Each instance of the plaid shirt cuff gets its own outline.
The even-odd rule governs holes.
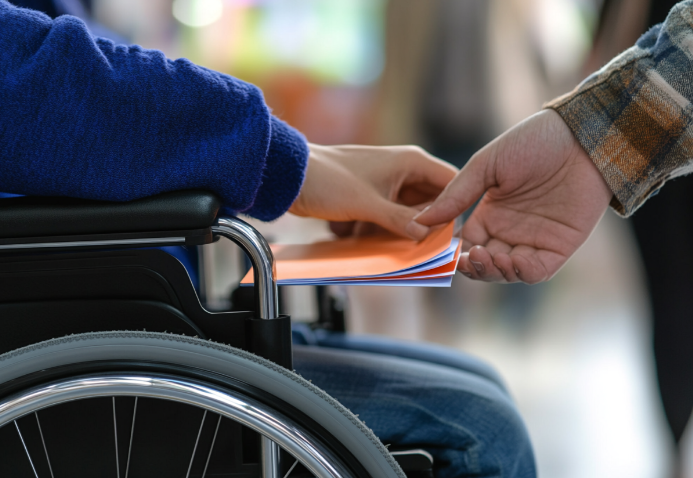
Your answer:
[[[572,92],[545,105],[558,112],[600,171],[614,194],[611,205],[620,215],[629,216],[670,179],[693,171],[693,48],[693,0],[688,0],[678,4],[671,12],[665,23],[652,28],[631,48],[589,77]]]

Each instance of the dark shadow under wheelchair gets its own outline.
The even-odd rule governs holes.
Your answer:
[[[183,191],[121,204],[61,198],[23,197],[0,199],[0,456],[0,476],[18,478],[266,477],[432,477],[431,460],[419,451],[389,452],[361,421],[332,398],[292,371],[290,317],[279,315],[272,254],[262,235],[238,218],[218,218],[219,200],[208,192]],[[212,243],[224,236],[242,247],[255,267],[255,311],[211,313],[202,307],[185,268],[176,258],[154,247],[176,245],[194,246]]]

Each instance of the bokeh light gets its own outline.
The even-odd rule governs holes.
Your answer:
[[[221,0],[174,0],[172,7],[174,17],[180,22],[187,26],[194,27],[202,27],[213,24],[221,18],[224,6]]]

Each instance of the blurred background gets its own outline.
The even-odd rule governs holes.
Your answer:
[[[515,123],[540,110],[543,103],[571,89],[591,71],[628,46],[647,28],[655,0],[246,0],[93,0],[87,4],[98,20],[128,40],[244,79],[261,87],[274,113],[300,130],[315,143],[419,144],[460,167],[481,146]],[[329,291],[343,302],[350,332],[384,334],[408,340],[426,340],[454,347],[480,356],[498,368],[507,381],[529,426],[542,477],[651,478],[693,475],[693,442],[683,431],[690,409],[685,409],[679,432],[672,432],[659,396],[652,342],[653,319],[649,292],[653,280],[642,260],[630,223],[609,212],[587,244],[551,283],[538,286],[477,284],[458,274],[451,289],[420,289],[355,287]],[[222,307],[240,278],[243,262],[236,249],[222,243],[205,248],[204,261],[216,269],[204,279],[208,302]],[[273,224],[255,224],[275,242],[304,242],[330,237],[325,223],[286,216]],[[314,288],[286,289],[284,307],[297,320],[313,320],[317,314]]]

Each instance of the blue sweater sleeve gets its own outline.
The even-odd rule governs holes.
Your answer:
[[[57,195],[115,201],[125,201],[174,190],[204,189],[216,192],[222,199],[226,213],[243,212],[263,220],[272,220],[287,211],[301,187],[307,159],[307,146],[303,136],[271,115],[258,88],[223,74],[194,65],[186,59],[171,61],[160,52],[115,44],[108,40],[92,37],[82,20],[66,15],[53,20],[43,14],[13,6],[0,0],[0,191],[32,195]]]

